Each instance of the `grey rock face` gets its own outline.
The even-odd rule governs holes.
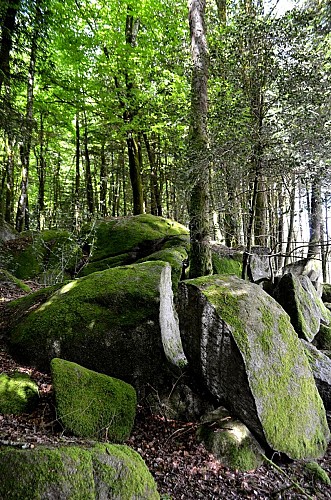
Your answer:
[[[293,326],[298,335],[310,342],[314,339],[320,328],[320,323],[328,324],[331,318],[330,313],[325,306],[315,289],[308,276],[297,276],[291,273],[286,273],[280,280],[274,294],[275,298],[289,315]]]
[[[318,390],[325,406],[326,410],[331,410],[331,359],[317,349],[311,344],[302,339],[301,339],[309,362],[313,373]]]
[[[323,455],[329,435],[324,406],[318,392],[302,346],[284,310],[257,285],[248,283],[233,276],[216,276],[181,282],[179,292],[179,317],[183,346],[189,365],[195,376],[202,380],[211,393],[257,435],[273,449],[285,453],[292,458],[304,458]]]

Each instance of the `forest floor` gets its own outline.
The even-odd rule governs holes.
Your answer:
[[[266,464],[253,471],[243,472],[231,470],[223,465],[196,440],[196,424],[169,420],[160,415],[154,415],[149,411],[138,408],[135,424],[130,438],[126,443],[141,454],[156,481],[162,500],[232,499],[331,499],[331,488],[310,474],[302,461],[283,462],[278,459],[275,465]],[[8,352],[4,340],[0,338],[0,372],[20,371],[28,374],[37,382],[40,392],[39,405],[33,413],[17,416],[0,414],[0,446],[8,444],[28,448],[33,448],[42,444],[49,445],[84,444],[83,440],[70,435],[64,431],[56,417],[51,380],[49,374],[43,373],[31,367],[17,363]],[[331,443],[325,456],[316,462],[331,476]],[[18,290],[4,289],[0,284],[0,295],[3,301],[11,300],[19,296]],[[331,413],[328,418],[331,424]]]

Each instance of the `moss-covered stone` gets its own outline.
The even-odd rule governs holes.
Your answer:
[[[33,365],[48,370],[51,359],[57,357],[75,362],[90,369],[116,377],[131,384],[137,389],[140,384],[150,384],[154,387],[166,381],[169,375],[164,369],[166,360],[162,343],[159,320],[160,300],[160,284],[161,276],[168,264],[164,262],[156,261],[114,268],[69,282],[50,295],[45,293],[43,303],[37,294],[35,306],[32,294],[9,305],[8,310],[16,313],[20,309],[19,321],[10,323],[8,330],[12,352]]]
[[[235,276],[241,277],[242,269],[242,263],[235,259],[231,257],[227,257],[221,256],[217,253],[212,253],[213,272],[216,274],[237,275]]]
[[[172,220],[147,214],[134,216],[112,219],[103,219],[95,224],[95,234],[91,233],[89,237],[89,241],[92,251],[90,261],[96,261],[121,254],[127,253],[142,243],[151,247],[151,242],[169,237],[188,234],[187,228]]]
[[[94,475],[96,487],[99,496],[96,498],[112,498],[117,499],[158,500],[159,498],[154,480],[141,457],[133,450],[127,446],[98,444],[93,448],[92,455]]]
[[[204,417],[200,426],[197,431],[197,437],[205,443],[207,449],[226,466],[230,468],[242,471],[247,471],[257,469],[263,462],[264,451],[246,426],[241,422],[231,417],[225,408],[219,408],[211,412]]]
[[[183,270],[183,262],[187,260],[188,256],[187,252],[184,247],[171,247],[153,253],[145,258],[139,260],[137,263],[149,261],[159,261],[168,262],[171,267],[171,274],[173,294],[177,294],[178,284],[181,278]]]
[[[322,456],[325,451],[329,434],[324,407],[316,387],[315,382],[302,346],[289,320],[288,316],[278,304],[257,285],[248,283],[233,276],[214,275],[180,283],[179,304],[179,317],[184,350],[190,366],[197,376],[202,377],[209,390],[229,407],[250,429],[267,442],[271,448],[285,453],[292,458],[304,458]]]
[[[0,498],[11,500],[23,499],[30,500],[41,500],[47,498],[58,498],[62,500],[94,500],[102,498],[114,499],[142,500],[147,499],[156,500],[160,497],[157,492],[155,483],[144,462],[138,454],[126,446],[122,445],[97,444],[91,448],[85,447],[71,446],[55,448],[47,447],[41,447],[31,450],[22,450],[7,448],[0,451],[0,467],[1,471],[0,492]]]
[[[29,286],[22,281],[15,277],[15,276],[5,269],[0,269],[0,292],[2,289],[11,290],[20,290],[27,293],[31,292],[31,290]]]
[[[51,370],[56,402],[57,414],[65,428],[78,436],[98,439],[105,438],[115,442],[122,442],[129,437],[134,421],[136,409],[136,393],[132,386],[120,380],[86,369],[77,364],[60,359],[54,358],[51,363]]]
[[[16,414],[14,415],[31,412],[38,403],[39,395],[38,385],[25,373],[16,372],[10,375],[5,373],[0,374],[0,413],[5,414]]]
[[[305,464],[305,469],[308,473],[310,476],[324,484],[328,486],[331,486],[331,482],[330,478],[328,474],[318,463],[313,461],[314,462],[309,462]]]
[[[76,265],[82,256],[82,252],[76,241],[68,231],[56,230],[46,230],[41,232],[36,232],[30,231],[22,233],[19,237],[2,244],[0,253],[3,266],[18,278],[24,280],[39,277],[40,281],[46,284],[50,284],[62,281],[67,272],[73,272]]]
[[[331,317],[308,277],[306,276],[300,276],[298,277],[291,273],[288,273],[283,276],[279,282],[274,294],[275,299],[281,304],[284,309],[290,316],[292,325],[299,336],[310,342],[314,339],[320,328],[321,321],[328,323]]]

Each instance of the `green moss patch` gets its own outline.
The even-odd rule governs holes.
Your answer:
[[[242,263],[234,259],[235,258],[221,256],[217,253],[213,251],[212,256],[213,270],[214,274],[218,274],[235,275],[241,278],[242,268]]]
[[[132,250],[143,242],[151,242],[172,236],[185,235],[189,234],[187,228],[172,220],[147,214],[99,221],[96,225],[95,235],[89,236],[95,240],[90,242],[92,249],[91,261],[95,261],[125,253]]]
[[[134,421],[136,409],[136,393],[132,386],[124,382],[82,367],[74,363],[55,358],[51,361],[51,369],[56,401],[57,414],[65,428],[78,436],[92,438],[106,438],[116,442],[122,442],[129,437]]]
[[[91,500],[103,498],[116,498],[146,500],[155,500],[159,499],[155,483],[145,464],[139,455],[126,446],[98,444],[90,448],[73,446],[55,448],[41,447],[31,450],[21,450],[8,448],[0,452],[0,467],[1,471],[0,492],[0,497],[7,500],[28,499],[41,500],[45,498],[60,498],[64,500]]]
[[[5,269],[0,269],[0,290],[3,288],[10,290],[14,290],[17,289],[22,290],[22,291],[27,293],[31,292],[31,288],[22,281],[15,277],[15,276]]]
[[[38,386],[27,374],[16,372],[11,375],[4,373],[0,374],[0,413],[7,414],[16,414],[14,415],[31,412],[38,403],[39,395]]]

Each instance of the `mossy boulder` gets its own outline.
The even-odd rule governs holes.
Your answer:
[[[16,238],[19,234],[12,226],[2,219],[0,219],[0,242],[3,242],[11,240]]]
[[[163,344],[160,323],[160,304],[164,297],[160,292],[160,286],[163,273],[167,273],[166,301],[171,291],[171,275],[169,263],[156,261],[115,268],[93,274],[67,283],[52,293],[36,294],[34,305],[34,294],[14,301],[6,306],[6,313],[11,319],[6,328],[13,354],[34,366],[49,370],[51,358],[57,357],[75,362],[87,368],[121,379],[133,385],[142,397],[145,388],[149,385],[158,389],[164,384],[168,387],[172,380],[168,370],[168,363]],[[165,329],[169,322],[164,321]]]
[[[5,414],[12,414],[17,415],[23,413],[27,413],[33,410],[38,403],[39,395],[38,385],[25,373],[15,372],[16,373],[8,374],[4,373],[0,374],[0,413]]]
[[[242,471],[248,471],[256,469],[262,464],[264,460],[263,456],[265,452],[250,431],[243,423],[238,420],[233,418],[226,409],[221,407],[209,413],[203,417],[197,432],[197,437],[203,441],[207,449],[219,460],[227,467]]]
[[[97,439],[106,438],[113,442],[122,442],[129,438],[133,426],[136,410],[136,393],[132,386],[120,380],[86,369],[77,364],[60,359],[54,358],[51,363],[52,378],[55,395],[57,415],[65,429],[69,430],[78,436]]]
[[[275,300],[255,284],[246,282],[234,276],[215,275],[179,283],[178,311],[183,347],[189,368],[197,379],[203,382],[212,395],[242,421],[249,429],[272,449],[284,453],[294,459],[320,456],[324,454],[329,437],[329,433],[324,406],[317,390],[311,370],[302,345],[291,324],[288,316]]]
[[[0,449],[0,467],[1,471],[0,492],[0,498],[8,500],[26,499],[41,500],[47,498],[66,500],[99,499],[157,500],[159,497],[154,480],[140,456],[126,445],[103,444],[99,443],[91,447],[65,446],[59,447],[39,447],[35,449],[23,450],[8,448]]]
[[[79,276],[85,276],[93,272],[121,265],[131,264],[144,259],[148,256],[163,249],[175,246],[180,246],[186,248],[188,241],[188,230],[182,225],[172,220],[147,214],[144,214],[135,216],[106,219],[102,219],[96,223],[93,230],[87,229],[86,243],[90,250],[88,264],[80,270]]]
[[[15,276],[5,269],[0,269],[0,296],[3,297],[13,292],[23,292],[27,293],[31,292],[30,287],[21,280],[15,277]]]
[[[330,358],[320,351],[314,346],[306,341],[301,339],[310,365],[313,373],[317,388],[322,399],[326,410],[331,410],[331,362]]]
[[[78,244],[73,237],[68,231],[58,230],[46,230],[39,232],[29,231],[21,233],[20,236],[12,240],[2,243],[0,250],[0,265],[8,270],[18,278],[23,280],[30,279],[37,279],[44,284],[50,284],[63,281],[64,277],[68,277],[70,273],[74,273],[76,266],[82,257],[82,252]]]
[[[290,316],[292,325],[299,336],[310,342],[312,341],[320,329],[320,324],[329,324],[331,319],[331,315],[323,303],[307,275],[297,276],[291,273],[286,273],[280,280],[274,293],[275,299],[281,304],[284,309]]]

